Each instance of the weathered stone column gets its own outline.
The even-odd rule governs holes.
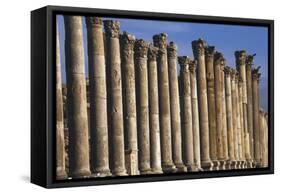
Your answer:
[[[65,52],[66,66],[67,92],[68,115],[69,139],[69,176],[74,178],[85,177],[90,175],[89,145],[88,124],[87,110],[86,87],[85,71],[84,54],[83,37],[82,24],[82,18],[79,16],[64,16],[65,28]]]
[[[223,158],[224,160],[223,153],[222,134],[222,124],[223,120],[222,113],[222,86],[221,79],[222,81],[221,74],[221,61],[223,60],[223,56],[221,53],[217,52],[214,55],[214,65],[215,85],[215,103],[216,123],[216,134],[217,150],[217,154],[218,164],[217,168],[218,170],[220,166],[220,162],[224,163],[223,162]]]
[[[233,131],[233,121],[232,102],[232,81],[231,76],[232,70],[229,66],[225,67],[225,85],[226,103],[226,109],[227,127],[228,146],[229,161],[228,159],[226,167],[227,169],[231,169],[233,165],[233,163],[235,164],[234,150]]]
[[[154,45],[150,45],[148,51],[148,75],[149,97],[149,113],[150,135],[150,141],[151,145],[150,147],[150,151],[151,159],[150,157],[151,169],[152,173],[162,173],[161,160],[161,151],[160,136],[159,115],[159,108],[158,87],[158,81],[157,64],[157,60],[158,48],[153,46]]]
[[[249,146],[249,154],[247,151],[246,155],[247,159],[247,164],[250,169],[253,165],[254,154],[253,137],[253,103],[252,84],[252,66],[254,58],[254,55],[248,55],[246,59],[246,70],[247,96],[247,114],[248,118],[247,119],[248,129],[247,131],[249,138],[246,145]]]
[[[137,87],[137,101],[138,107],[137,105],[138,117],[138,136],[139,158],[139,169],[141,174],[146,174],[151,173],[150,160],[150,148],[149,125],[149,120],[148,87],[148,77],[147,60],[147,56],[148,48],[149,44],[142,39],[138,39],[140,40],[136,40],[135,47],[135,59]]]
[[[91,140],[92,170],[93,176],[107,176],[111,175],[109,168],[108,141],[107,109],[107,103],[106,80],[105,64],[104,47],[102,25],[102,19],[97,17],[86,17],[87,32],[88,40],[89,79],[90,107],[90,128]]]
[[[222,118],[222,139],[223,151],[223,155],[224,161],[222,166],[221,167],[221,168],[223,171],[226,167],[227,160],[229,159],[228,148],[228,138],[227,125],[226,108],[226,102],[225,85],[225,68],[226,60],[223,58],[221,61],[221,81],[222,99]]]
[[[118,176],[127,175],[125,167],[124,135],[123,116],[122,89],[122,84],[120,51],[119,36],[120,23],[116,21],[108,20],[104,20],[104,27],[106,35],[107,49],[107,64],[109,67],[109,71],[110,93],[111,102],[110,105],[111,116],[110,120],[111,128],[110,126],[111,140],[111,153],[112,157],[111,166],[112,174]]]
[[[189,171],[196,171],[197,169],[195,165],[194,164],[194,145],[193,138],[192,111],[191,90],[189,66],[190,60],[187,56],[181,56],[177,58],[181,68],[180,73],[180,80],[182,91],[181,90],[182,98],[182,112],[183,110],[181,121],[182,119],[183,126],[182,124],[183,130],[182,128],[183,140],[183,150],[184,162],[187,167],[188,172]]]
[[[240,156],[241,168],[245,168],[246,167],[245,154],[245,135],[244,130],[245,132],[244,123],[243,105],[243,81],[240,75],[238,82],[238,89],[239,105],[240,123],[241,123],[240,134],[239,139],[240,137]]]
[[[216,110],[215,89],[215,84],[214,63],[214,59],[215,47],[213,46],[206,46],[205,49],[206,70],[207,87],[208,107],[209,126],[210,144],[210,157],[214,165],[214,169],[218,170],[219,168],[219,162],[217,156],[217,139],[216,114]]]
[[[212,170],[213,164],[211,160],[210,159],[210,153],[209,130],[208,109],[207,91],[206,82],[206,76],[205,59],[205,55],[204,50],[206,43],[201,39],[192,42],[192,47],[194,55],[194,57],[198,64],[197,78],[198,88],[199,110],[199,119],[201,143],[201,165],[204,170]]]
[[[240,103],[241,97],[240,99],[239,90],[239,82],[242,83],[243,83],[241,77],[237,71],[236,80],[237,78],[235,86],[236,88],[236,93],[237,105],[236,103],[237,109],[237,141],[238,147],[237,152],[237,159],[238,163],[237,168],[241,169],[242,167],[242,163],[241,159],[242,153],[241,155],[242,150],[241,133],[242,128],[241,121]]]
[[[62,89],[61,68],[60,47],[59,35],[58,26],[57,24],[56,29],[57,27],[56,34],[56,178],[59,179],[65,179],[67,176],[65,169],[65,154],[66,156],[65,150],[65,146],[64,137],[65,139],[64,132],[64,124],[63,103]]]
[[[167,47],[168,57],[168,66],[170,97],[171,116],[172,138],[172,146],[173,160],[178,172],[186,172],[187,170],[186,166],[183,164],[182,155],[182,144],[181,123],[180,112],[179,91],[178,83],[177,66],[177,47],[175,43],[171,41]]]
[[[168,72],[167,53],[167,35],[163,33],[153,36],[154,46],[158,47],[159,49],[157,60],[158,65],[159,87],[159,96],[160,118],[160,126],[161,134],[160,132],[161,140],[161,149],[162,167],[163,172],[174,172],[177,170],[173,162],[172,157],[172,149],[171,128],[170,105],[169,82]]]
[[[255,67],[252,71],[252,80],[253,98],[253,115],[254,123],[253,121],[254,139],[254,154],[256,168],[260,166],[260,158],[261,160],[260,153],[260,135],[259,110],[260,105],[259,100],[259,81],[260,75],[259,71],[260,67],[256,68]]]
[[[261,167],[268,167],[268,130],[266,116],[266,112],[260,110],[260,133],[261,151]]]
[[[136,98],[136,94],[135,87],[136,89],[135,78],[134,50],[135,37],[125,32],[120,36],[121,42],[121,63],[123,75],[123,79],[124,87],[123,85],[124,102],[124,106],[125,128],[124,127],[125,135],[125,161],[127,173],[130,175],[139,175],[138,162],[138,156],[137,125],[137,121]]]
[[[190,61],[189,65],[190,77],[190,85],[191,93],[192,113],[192,118],[193,138],[193,144],[194,160],[195,170],[197,170],[201,171],[201,151],[200,146],[201,146],[200,142],[200,138],[199,119],[198,107],[197,90],[197,85],[196,70],[196,66],[197,66],[195,61]]]
[[[247,57],[245,49],[240,51],[237,51],[235,52],[236,64],[237,71],[239,72],[241,81],[242,92],[241,96],[242,106],[242,111],[240,114],[243,118],[240,119],[241,123],[241,130],[246,131],[248,131],[248,107],[247,102],[248,104],[247,93],[247,84],[246,61]],[[241,145],[243,145],[245,141],[244,138],[244,136],[242,136],[241,141]],[[245,161],[241,161],[241,165],[244,165]],[[243,151],[241,146],[241,153],[243,156]],[[241,135],[243,135],[242,133]]]

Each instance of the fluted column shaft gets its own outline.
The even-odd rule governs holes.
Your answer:
[[[233,121],[232,102],[232,88],[231,69],[228,67],[226,67],[225,70],[225,81],[226,105],[226,109],[227,127],[228,145],[228,149],[229,159],[228,168],[231,168],[232,161],[234,161],[235,160],[234,155],[234,151],[233,132]]]
[[[210,157],[212,161],[214,164],[214,168],[218,169],[217,152],[217,138],[216,115],[215,84],[215,80],[214,61],[214,57],[215,47],[211,46],[207,46],[205,49],[206,65],[206,71],[207,87],[208,107],[209,126],[210,144]]]
[[[240,120],[241,125],[240,136],[241,145],[240,152],[240,160],[244,163],[241,165],[244,165],[245,159],[245,129],[244,117],[243,104],[244,106],[243,99],[243,86],[241,78],[241,76],[238,82],[239,100],[239,104]]]
[[[184,172],[187,170],[183,163],[182,156],[182,143],[181,122],[180,112],[179,91],[178,83],[177,66],[177,47],[175,43],[174,42],[170,42],[167,48],[168,56],[168,68],[169,80],[170,98],[171,116],[172,138],[172,146],[173,160],[178,172]]]
[[[120,50],[119,37],[119,33],[120,23],[116,21],[108,20],[104,20],[104,26],[106,35],[107,51],[107,64],[109,67],[109,74],[110,90],[109,88],[110,94],[110,101],[111,99],[110,108],[111,116],[110,120],[111,128],[110,126],[111,140],[110,151],[111,157],[111,169],[113,174],[119,176],[126,175],[125,163],[124,138],[123,114],[122,91],[122,86],[121,79],[122,81],[121,67]]]
[[[151,166],[152,173],[162,173],[161,160],[161,153],[160,136],[159,115],[159,108],[158,87],[157,61],[156,59],[158,52],[158,48],[151,45],[150,46],[148,50],[148,76],[149,98],[149,113],[150,135],[150,144]]]
[[[65,28],[65,49],[67,89],[68,116],[69,138],[69,172],[71,177],[82,177],[91,175],[90,169],[89,158],[89,146],[88,123],[87,109],[86,88],[85,71],[83,38],[82,23],[82,18],[79,16],[64,16]]]
[[[190,60],[187,56],[182,56],[177,58],[181,68],[180,73],[181,92],[182,100],[182,120],[183,126],[182,124],[183,130],[182,128],[183,134],[182,132],[183,138],[183,151],[184,161],[188,171],[193,171],[197,170],[195,165],[194,164],[194,151],[193,130],[193,126],[192,119],[193,121],[192,110],[191,89],[190,77],[189,66]]]
[[[138,163],[138,152],[137,129],[137,121],[136,98],[135,70],[134,57],[134,51],[135,37],[125,32],[120,36],[121,42],[121,62],[123,79],[124,113],[124,118],[125,124],[124,128],[125,134],[125,160],[127,173],[130,175],[135,175],[139,174]]]
[[[237,116],[237,145],[238,143],[237,148],[238,148],[237,151],[238,168],[241,168],[242,166],[241,160],[243,159],[241,159],[242,153],[241,155],[242,150],[241,133],[241,127],[242,129],[241,120],[240,103],[241,98],[240,100],[239,89],[239,76],[241,75],[237,74],[237,78],[236,78],[237,80],[235,85],[236,89],[236,93],[237,105],[236,103],[237,109],[237,114],[236,112]]]
[[[213,165],[210,159],[210,153],[209,130],[208,109],[207,91],[206,80],[205,54],[204,53],[205,42],[200,39],[198,40],[192,42],[192,47],[194,55],[194,57],[198,64],[197,78],[198,88],[199,111],[199,118],[200,132],[201,141],[200,139],[201,147],[201,160],[202,160],[201,164],[204,170],[211,170]]]
[[[167,56],[167,35],[163,33],[153,36],[154,46],[158,47],[159,49],[157,60],[158,65],[159,91],[159,101],[160,113],[161,147],[162,168],[164,172],[172,172],[176,171],[173,161],[172,156],[172,150],[171,127],[170,101],[169,84],[168,67]]]
[[[237,80],[237,75],[235,70],[233,69],[231,73],[231,85],[232,103],[232,114],[233,136],[234,154],[235,161],[239,160],[238,159],[238,149],[237,126],[237,96],[236,92],[237,92],[236,88]],[[237,163],[235,163],[234,166],[235,169],[236,167]]]
[[[254,136],[254,156],[256,165],[259,166],[260,164],[260,135],[259,110],[260,105],[259,100],[259,76],[260,78],[259,68],[255,68],[257,69],[253,69],[252,74],[252,80],[253,98],[253,116],[254,120],[253,124]]]
[[[63,179],[67,177],[67,175],[65,169],[65,157],[66,153],[65,152],[64,131],[64,124],[63,103],[62,89],[61,68],[60,47],[59,35],[58,26],[57,24],[56,37],[56,175],[57,179]]]
[[[150,149],[149,126],[149,115],[148,92],[148,80],[147,59],[148,43],[141,39],[138,39],[135,44],[135,64],[136,68],[137,88],[137,92],[138,114],[138,135],[139,157],[139,169],[141,174],[146,174],[151,172],[150,164]]]
[[[108,136],[107,113],[107,101],[105,64],[104,47],[102,26],[102,22],[101,18],[95,17],[88,17],[86,18],[88,41],[88,54],[89,66],[90,104],[90,122],[91,144],[92,166],[92,171],[95,176],[105,176],[110,175],[109,165],[108,144]]]
[[[200,135],[199,120],[198,105],[197,90],[197,86],[196,65],[197,64],[193,61],[189,63],[190,79],[191,98],[192,108],[192,118],[193,138],[193,144],[194,160],[195,168],[201,170],[201,151],[200,146],[201,148],[200,139]]]

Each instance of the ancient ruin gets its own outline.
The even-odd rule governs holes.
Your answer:
[[[66,15],[64,19],[65,25],[65,55],[61,56],[57,29],[56,72],[56,162],[57,179],[138,175],[149,174],[182,173],[201,171],[209,171],[268,167],[268,115],[260,106],[260,76],[259,67],[254,67],[254,55],[250,55],[244,50],[234,52],[236,68],[230,67],[222,52],[216,51],[215,47],[208,45],[206,41],[201,39],[192,41],[191,46],[195,59],[185,56],[178,56],[178,49],[175,42],[168,42],[168,35],[164,33],[154,35],[151,42],[141,39],[137,39],[134,35],[127,32],[120,33],[120,22],[111,20],[103,20],[98,17],[86,17],[87,37],[83,37],[82,26],[82,17]],[[86,78],[84,44],[83,38],[87,38],[88,79]],[[66,84],[62,83],[61,60],[65,56],[66,74]]]

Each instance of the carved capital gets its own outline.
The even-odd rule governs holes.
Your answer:
[[[239,51],[235,51],[236,65],[245,65],[246,61],[246,57],[247,55],[245,50],[241,50]]]
[[[232,68],[228,66],[225,66],[224,68],[224,72],[226,76],[231,76],[231,74]]]
[[[158,50],[158,48],[154,46],[151,44],[150,43],[148,50],[148,59],[150,60],[154,60],[154,62],[157,58]]]
[[[155,46],[159,48],[159,52],[163,54],[167,53],[166,52],[167,44],[167,34],[163,33],[158,34],[153,36],[153,40],[154,46]]]
[[[248,66],[251,70],[253,64],[254,58],[254,56],[257,54],[252,54],[254,55],[247,55],[246,58],[246,62],[247,68]]]
[[[197,62],[195,59],[194,61],[190,61],[189,64],[189,70],[191,73],[195,73],[196,71],[197,66]]]
[[[98,17],[86,17],[86,24],[88,28],[91,27],[91,28],[95,27],[102,28],[102,18]]]
[[[111,20],[105,20],[104,23],[104,27],[106,35],[107,36],[111,38],[119,38],[120,24],[120,22]]]
[[[230,72],[231,78],[232,80],[236,80],[237,75],[237,71],[233,68],[231,68]]]
[[[200,38],[200,39],[192,41],[192,47],[194,55],[195,58],[199,58],[197,57],[204,55],[205,52],[206,42]]]
[[[214,57],[214,64],[217,65],[221,65],[224,59],[223,54],[219,52],[215,52]]]
[[[121,48],[122,56],[122,57],[127,58],[132,55],[133,55],[134,51],[135,38],[136,37],[126,32],[123,32],[122,36],[121,34],[120,37],[120,41],[122,49]]]
[[[177,46],[174,42],[170,42],[168,46],[167,47],[168,57],[171,58],[176,58],[177,56]]]
[[[261,73],[259,71],[261,67],[259,65],[257,68],[253,68],[252,71],[252,79],[255,79],[259,81],[259,79],[261,75]]]
[[[214,56],[215,52],[215,46],[206,46],[205,49],[205,56],[208,58],[210,58]]]
[[[149,44],[142,39],[137,39],[135,43],[135,48],[134,46],[135,53],[135,57],[139,58],[143,58],[147,57],[148,50]]]
[[[179,55],[178,60],[179,65],[180,63],[181,71],[188,71],[189,69],[189,65],[191,62],[190,58],[186,56],[180,56]]]

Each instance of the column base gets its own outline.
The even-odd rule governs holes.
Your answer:
[[[91,176],[91,171],[86,169],[81,169],[83,170],[79,170],[72,172],[70,172],[69,175],[71,178],[87,178]]]
[[[150,169],[145,169],[141,170],[140,168],[140,174],[143,175],[149,174],[153,174],[152,170]]]
[[[152,168],[151,170],[152,174],[163,174],[163,172],[161,168],[159,167],[157,168]]]
[[[61,169],[62,170],[57,170],[56,173],[56,179],[58,180],[62,180],[67,179],[68,176],[67,175],[66,171]]]
[[[199,168],[194,164],[186,164],[187,168],[187,172],[198,172],[199,170]]]
[[[213,164],[213,166],[212,170],[216,170],[215,171],[219,170],[220,166],[220,161],[216,160],[212,160]]]
[[[113,170],[112,171],[112,175],[115,176],[128,176],[128,175],[125,169],[115,169]]]
[[[187,172],[187,167],[182,163],[178,163],[176,164],[175,165],[178,173],[179,172]]]
[[[253,163],[251,159],[247,159],[246,162],[246,168],[253,168]]]
[[[227,161],[223,160],[218,161],[220,162],[219,169],[220,170],[226,170],[226,162]]]
[[[207,160],[209,161],[201,161],[201,167],[203,170],[204,171],[209,171],[213,170],[213,167],[214,165],[211,160]]]
[[[162,165],[162,169],[164,173],[173,173],[177,172],[177,170],[176,166],[172,163],[163,163]]]
[[[234,161],[228,160],[227,159],[225,166],[225,170],[231,170],[232,168],[232,162]]]
[[[237,168],[238,166],[238,161],[232,161],[231,168],[232,169],[239,169]]]
[[[92,177],[103,177],[112,176],[112,175],[109,169],[98,169],[94,170],[91,176]]]

